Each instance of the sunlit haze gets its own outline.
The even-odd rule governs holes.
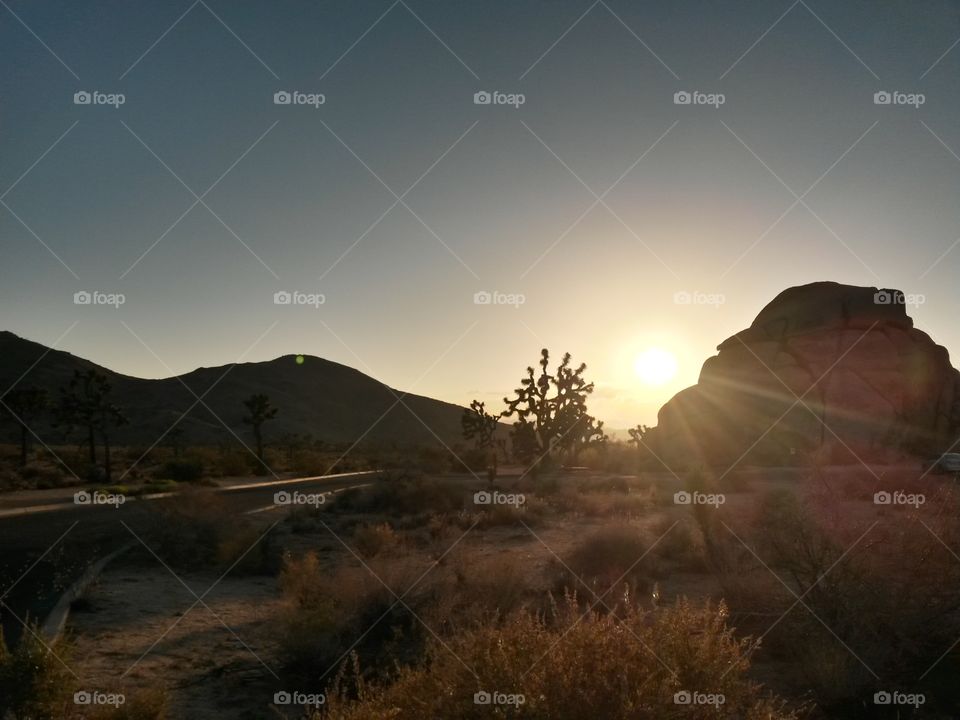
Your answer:
[[[820,280],[901,288],[924,299],[908,312],[939,342],[960,353],[960,333],[952,309],[957,301],[960,153],[960,49],[947,52],[960,32],[957,4],[951,2],[807,4],[504,2],[200,3],[188,9],[166,3],[15,3],[0,12],[0,53],[8,70],[0,79],[1,327],[128,374],[156,378],[202,367],[304,352],[355,367],[395,387],[462,404],[476,397],[497,404],[545,347],[587,363],[597,388],[590,408],[613,429],[654,422],[658,408],[676,391],[695,382],[704,359],[785,287]],[[74,305],[71,297],[80,290],[125,294],[120,309]],[[653,346],[676,358],[675,375],[656,362],[637,376],[636,357]],[[123,93],[121,106],[74,104],[75,92]],[[923,93],[923,105],[875,104],[875,92]],[[322,295],[324,303],[275,305],[274,294],[283,291]],[[475,104],[475,92],[523,94],[523,104]],[[677,104],[675,93],[723,94],[723,104]],[[301,92],[303,104],[274,104],[276,92]]]

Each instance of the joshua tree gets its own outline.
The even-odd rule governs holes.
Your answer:
[[[498,427],[500,416],[491,415],[485,411],[485,404],[475,399],[471,404],[469,409],[465,409],[461,419],[463,437],[467,440],[473,440],[476,448],[486,454],[488,460],[487,465],[488,479],[491,483],[496,479],[498,460],[494,436]]]
[[[97,463],[96,445],[98,435],[104,446],[104,460],[105,480],[109,482],[111,477],[110,432],[112,428],[127,424],[127,419],[118,407],[111,402],[110,397],[112,388],[106,376],[92,369],[85,371],[76,370],[68,385],[62,388],[58,410],[59,423],[65,427],[68,433],[77,427],[82,428],[86,434],[91,467],[96,467]]]
[[[264,466],[262,426],[265,422],[275,418],[278,412],[277,408],[271,407],[269,397],[264,394],[255,394],[243,401],[249,415],[243,416],[243,422],[251,426],[256,444],[258,458]]]
[[[176,425],[169,430],[166,436],[168,447],[172,450],[174,458],[180,458],[182,451],[185,432],[182,426]]]
[[[586,382],[583,376],[587,365],[582,364],[575,368],[571,367],[571,355],[567,352],[553,374],[549,370],[549,351],[542,349],[538,375],[532,366],[527,368],[527,376],[522,379],[513,399],[503,398],[508,408],[503,417],[517,416],[512,435],[514,452],[520,459],[530,463],[535,470],[543,461],[549,462],[556,452],[575,458],[580,449],[589,445],[600,444],[606,441],[602,423],[587,413],[586,401],[595,384]]]
[[[0,399],[3,410],[14,423],[19,427],[20,435],[20,462],[21,468],[26,467],[32,432],[29,427],[29,422],[47,407],[47,394],[45,390],[33,387],[19,389],[11,390],[8,394]]]
[[[629,434],[632,442],[640,449],[644,446],[645,442],[644,442],[652,428],[642,424],[638,424],[636,427],[628,429]]]

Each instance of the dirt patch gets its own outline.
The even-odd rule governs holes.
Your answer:
[[[135,561],[120,563],[108,569],[88,592],[73,614],[67,629],[77,645],[71,666],[89,689],[118,688],[129,696],[141,690],[163,687],[170,691],[172,717],[214,717],[228,712],[235,718],[264,718],[277,682],[274,676],[275,642],[269,625],[279,603],[275,579],[262,577],[226,577],[219,581],[215,574],[189,573],[176,577],[162,566],[149,567]],[[204,600],[200,604],[187,587]]]

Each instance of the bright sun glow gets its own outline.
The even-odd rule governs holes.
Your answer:
[[[661,348],[653,347],[640,354],[634,362],[634,369],[638,377],[647,385],[656,386],[662,385],[672,379],[677,371],[677,360],[673,354]]]

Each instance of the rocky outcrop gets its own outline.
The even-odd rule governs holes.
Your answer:
[[[815,456],[827,462],[888,461],[907,456],[945,450],[960,433],[960,374],[950,363],[948,352],[925,333],[914,328],[899,291],[821,282],[787,289],[762,310],[750,327],[725,340],[704,364],[697,384],[678,393],[661,409],[651,439],[654,450],[671,468],[694,464],[729,465],[741,458],[744,462],[798,464]]]

